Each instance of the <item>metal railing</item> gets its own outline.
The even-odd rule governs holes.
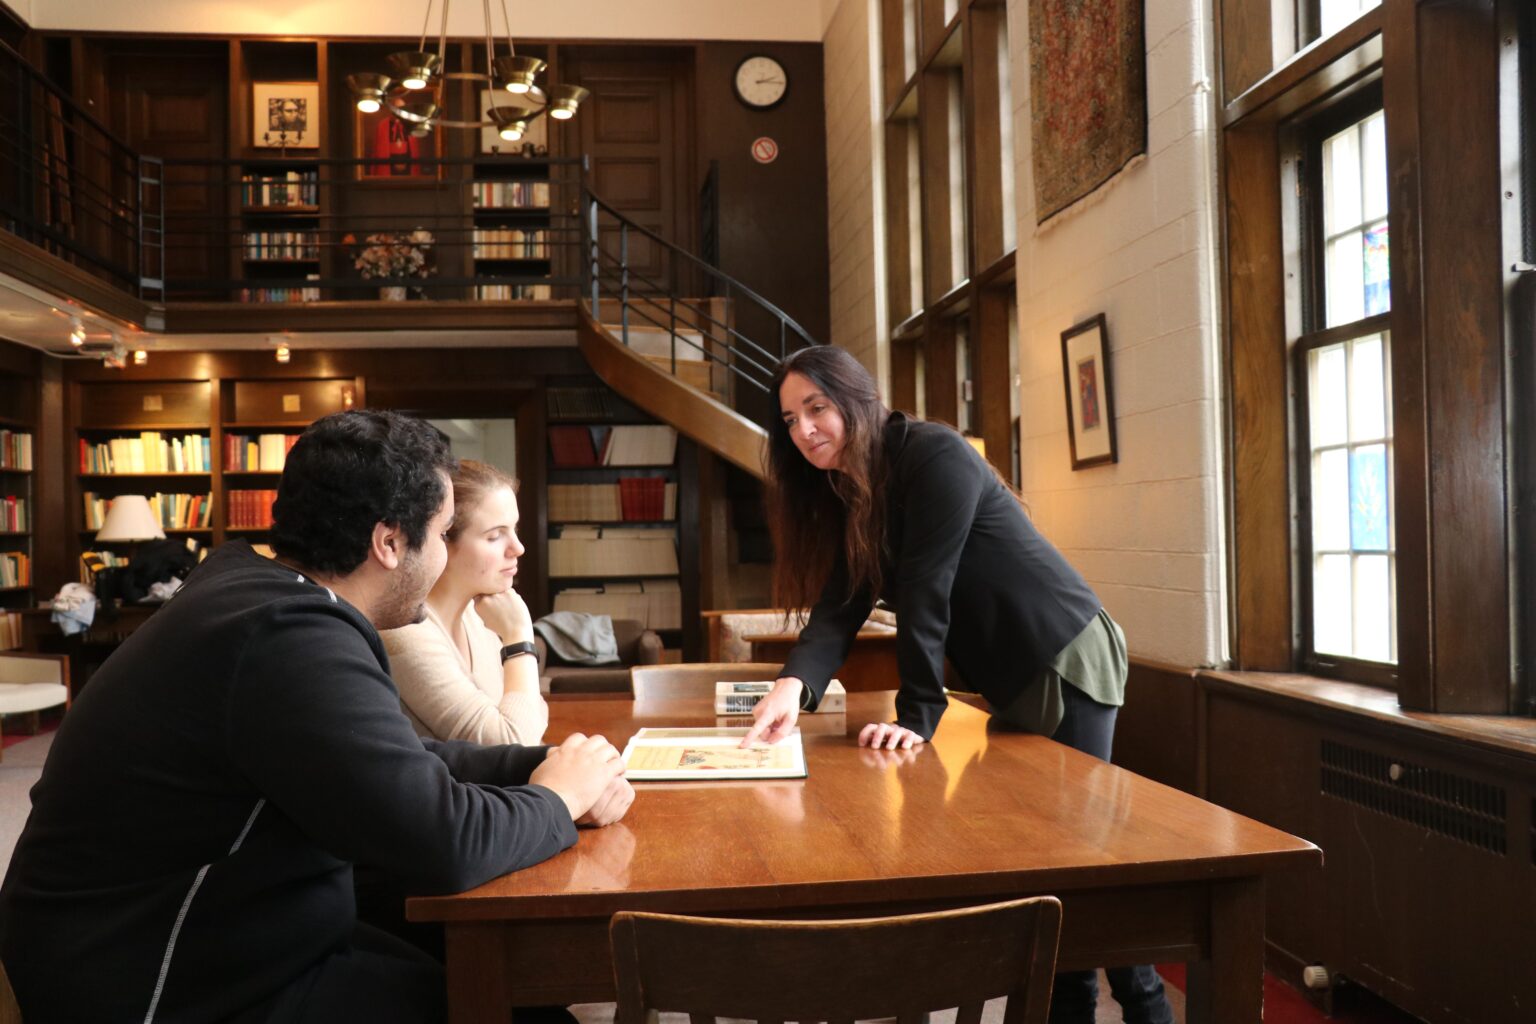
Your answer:
[[[638,335],[664,334],[671,373],[677,375],[680,345],[688,354],[683,357],[722,368],[734,380],[743,381],[766,394],[779,363],[793,351],[818,343],[803,327],[773,303],[718,268],[637,223],[584,188],[583,197],[584,295],[594,320],[616,329],[622,343],[633,348]]]

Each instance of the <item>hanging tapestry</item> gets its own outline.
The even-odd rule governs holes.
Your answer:
[[[1037,224],[1042,224],[1102,187],[1146,151],[1147,127],[1146,77],[1143,0],[1030,0],[1029,12],[1033,158]]]

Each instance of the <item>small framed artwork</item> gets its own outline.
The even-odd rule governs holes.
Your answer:
[[[1117,456],[1105,315],[1099,314],[1070,328],[1062,334],[1063,369],[1073,470],[1117,462]]]
[[[510,142],[502,139],[495,125],[481,128],[481,142],[480,151],[484,154],[497,154],[513,156],[538,157],[548,156],[547,116],[541,115],[530,121],[526,132],[520,141]],[[482,122],[489,120],[489,110],[494,106],[521,106],[517,97],[502,90],[480,90],[480,118]]]
[[[319,87],[317,82],[278,82],[274,83],[253,83],[252,146],[256,148],[302,149],[318,148],[320,131],[319,116]]]
[[[372,113],[354,112],[354,148],[357,159],[372,162],[358,164],[357,173],[359,180],[371,182],[422,182],[439,178],[441,165],[438,160],[436,131],[424,136],[412,135],[410,124],[384,110]]]

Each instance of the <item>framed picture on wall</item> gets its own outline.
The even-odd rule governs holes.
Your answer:
[[[417,182],[435,180],[440,176],[441,165],[438,159],[436,131],[424,136],[412,135],[410,124],[392,115],[384,109],[373,113],[354,111],[354,148],[356,158],[370,163],[359,163],[357,171],[358,180],[377,182]]]
[[[252,146],[258,148],[314,149],[319,147],[319,88],[317,82],[278,82],[274,83],[253,83]]]
[[[529,122],[527,131],[521,140],[511,142],[501,139],[497,127],[491,126],[481,128],[481,153],[534,157],[548,156],[548,116],[539,116]],[[479,108],[481,121],[489,120],[489,110],[494,106],[521,106],[517,97],[502,90],[485,89],[480,91]]]
[[[1106,319],[1102,313],[1069,328],[1062,335],[1063,368],[1072,463],[1073,470],[1117,462],[1117,456],[1108,349]]]

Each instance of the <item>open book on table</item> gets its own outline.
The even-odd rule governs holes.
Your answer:
[[[628,742],[623,753],[627,779],[634,781],[665,780],[758,779],[804,778],[807,770],[801,735],[798,730],[775,745],[757,745],[743,750],[739,745],[748,728],[641,728]]]

